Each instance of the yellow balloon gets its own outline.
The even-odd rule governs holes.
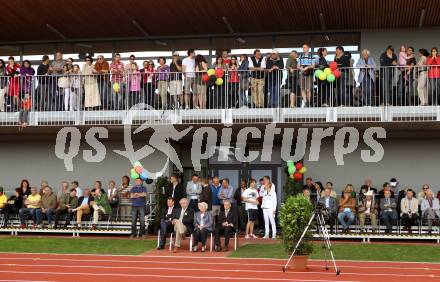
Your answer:
[[[323,81],[326,80],[327,76],[328,75],[324,72],[319,75],[319,79]]]
[[[332,74],[332,70],[329,68],[325,68],[324,71],[325,74],[327,75]]]
[[[223,84],[223,82],[224,82],[222,78],[217,78],[217,81],[216,79],[215,84],[219,86]]]
[[[215,75],[215,70],[213,69],[209,69],[207,72],[208,76]]]
[[[307,168],[306,167],[302,167],[299,171],[301,174],[305,174],[307,172]]]
[[[118,84],[117,82],[113,84],[113,88],[114,92],[118,93],[120,91],[120,87],[119,82]]]

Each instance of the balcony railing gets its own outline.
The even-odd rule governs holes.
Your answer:
[[[298,70],[252,71],[222,70],[210,77],[206,72],[186,73],[130,73],[118,76],[110,75],[91,75],[73,74],[34,76],[0,76],[0,126],[14,126],[26,120],[29,125],[61,126],[66,125],[101,125],[136,124],[147,122],[154,124],[199,124],[232,123],[346,122],[436,121],[440,120],[439,94],[440,88],[440,66],[423,67],[401,67],[347,68],[339,70],[340,76],[334,80],[315,76],[315,72],[303,73]],[[150,106],[145,109],[130,112],[132,106],[140,102]]]

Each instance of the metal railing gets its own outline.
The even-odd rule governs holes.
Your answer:
[[[61,126],[66,125],[109,125],[136,124],[147,122],[154,124],[186,124],[296,122],[381,122],[404,121],[439,121],[440,66],[425,66],[403,67],[390,67],[348,68],[339,69],[339,73],[334,80],[314,75],[316,70],[305,73],[298,70],[250,71],[241,71],[224,67],[209,76],[207,72],[186,73],[158,72],[145,73],[136,71],[117,76],[108,74],[70,74],[34,76],[0,76],[0,126],[13,126],[25,122],[31,125]],[[141,102],[149,106],[146,110],[130,111],[131,107]]]

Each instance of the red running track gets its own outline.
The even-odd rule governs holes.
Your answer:
[[[310,268],[308,272],[281,272],[286,260],[256,259],[244,259],[209,257],[161,256],[131,256],[75,255],[35,254],[12,254],[0,253],[0,281],[58,281],[63,282],[72,281],[95,281],[116,282],[127,281],[133,282],[142,281],[154,281],[163,282],[175,281],[182,282],[198,280],[205,282],[224,280],[233,281],[314,281],[318,282],[329,281],[360,281],[375,282],[384,281],[388,282],[421,281],[440,281],[440,264],[416,263],[372,262],[338,261],[338,265],[341,270],[341,275],[336,276],[333,269],[325,270],[323,261],[313,260],[309,262]]]

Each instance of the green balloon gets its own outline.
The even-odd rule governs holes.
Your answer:
[[[315,74],[315,77],[319,78],[319,76],[324,72],[321,70],[316,70],[314,76]]]
[[[287,161],[287,167],[294,166],[294,162],[292,161]]]
[[[288,171],[290,175],[294,173],[295,173],[296,169],[294,166],[289,166],[288,169]]]
[[[334,82],[336,78],[335,77],[333,74],[329,74],[328,76],[327,74],[327,81],[330,82]]]
[[[139,178],[139,174],[137,173],[136,172],[134,168],[132,170],[131,168],[130,175],[131,173],[131,178],[134,179],[135,179]]]

